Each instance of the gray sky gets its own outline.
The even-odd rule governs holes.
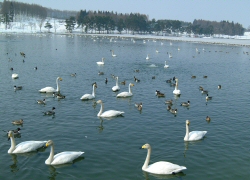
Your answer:
[[[154,18],[157,20],[162,19],[178,20],[190,22],[193,22],[194,19],[200,19],[212,21],[220,21],[225,20],[237,22],[243,25],[244,29],[250,26],[250,0],[15,0],[17,1],[32,4],[36,4],[54,9],[65,10],[73,10],[77,11],[81,10],[112,11],[119,13],[137,13],[144,14],[148,15],[150,20]]]

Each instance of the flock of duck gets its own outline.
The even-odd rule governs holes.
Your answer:
[[[42,147],[51,147],[49,158],[45,160],[45,164],[50,165],[56,165],[68,163],[72,163],[76,159],[81,156],[84,152],[80,151],[67,151],[59,153],[54,156],[54,148],[55,146],[53,140],[43,141],[25,141],[20,143],[16,145],[15,139],[15,135],[20,133],[21,128],[17,128],[19,129],[7,131],[8,137],[11,141],[11,146],[8,151],[9,154],[24,153],[34,151]],[[150,158],[151,154],[151,146],[147,143],[140,148],[147,149],[147,155],[144,163],[141,170],[151,173],[156,174],[174,174],[182,171],[188,168],[170,162],[162,161],[157,162],[149,165]],[[190,121],[186,119],[186,133],[184,137],[184,141],[194,141],[201,140],[207,133],[207,131],[189,131]],[[104,111],[104,104],[102,100],[97,100],[96,103],[100,105],[100,110],[97,116],[106,118],[120,116],[124,115],[124,111],[110,110]],[[61,94],[60,88],[59,81],[63,81],[61,77],[57,77],[56,82],[57,88],[50,87],[46,87],[39,90],[40,93],[52,93],[54,97],[63,99],[65,96]],[[171,83],[174,87],[173,94],[177,96],[181,96],[181,92],[178,88],[178,78],[175,77],[165,81],[168,83]],[[87,100],[91,100],[95,99],[95,94],[97,86],[96,81],[92,85],[92,94],[85,94],[79,99],[84,101]],[[124,98],[133,96],[131,89],[134,85],[133,83],[128,83],[128,91],[121,92],[116,95],[117,98]],[[173,114],[177,114],[177,109],[172,109],[173,100],[165,100],[165,103],[168,104],[167,110]],[[118,76],[112,76],[116,80],[116,84],[112,87],[112,91],[116,92],[120,90],[118,79]],[[207,94],[206,99],[207,101],[212,99],[212,97],[208,95],[208,91],[204,90],[204,88],[200,86],[200,90],[203,94]],[[55,115],[55,107],[52,107],[51,111],[44,112],[44,115]],[[165,97],[165,94],[160,92],[161,91],[156,90],[156,95],[159,97]],[[142,110],[142,102],[134,104],[138,110]],[[188,107],[190,106],[190,101],[185,102],[181,102],[181,106]],[[23,124],[23,119],[11,122],[17,125]],[[44,105],[46,104],[46,99],[41,100],[37,100],[37,103]],[[104,58],[100,61],[96,62],[97,65],[105,65]],[[12,74],[12,78],[14,79],[18,78],[18,74]],[[22,89],[21,85],[20,87],[14,86],[14,90],[20,90]],[[140,80],[134,76],[134,82],[140,82]],[[166,61],[165,62],[164,68],[170,68]],[[112,54],[112,57],[116,57],[113,50],[111,50]],[[207,115],[206,120],[209,121],[212,119]],[[76,72],[70,75],[76,78]],[[126,81],[121,82],[121,84],[125,85]],[[169,58],[173,58],[171,54],[169,54]],[[103,75],[102,72],[98,72],[99,75]],[[104,82],[106,83],[108,82],[107,77]],[[221,89],[221,85],[218,85],[218,89]],[[146,59],[149,60],[149,55],[147,55]],[[190,78],[196,78],[194,75]],[[135,72],[139,72],[139,70],[135,70]],[[153,80],[156,77],[152,77]],[[34,69],[37,70],[37,67]]]

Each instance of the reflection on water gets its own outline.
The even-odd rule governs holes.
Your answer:
[[[103,119],[100,117],[99,116],[100,122],[100,126],[98,126],[99,132],[100,134],[102,132],[104,128],[103,123]]]
[[[174,178],[182,180],[184,178],[181,178],[187,175],[182,172],[172,175],[165,175],[153,174],[143,171],[142,171],[143,173],[143,177],[144,175],[145,180],[150,180],[150,176],[152,176],[158,179],[170,179]]]
[[[19,169],[17,165],[18,161],[17,160],[17,155],[13,154],[10,154],[12,158],[13,163],[14,164],[10,165],[11,171],[13,173],[17,173],[15,172],[19,171]]]

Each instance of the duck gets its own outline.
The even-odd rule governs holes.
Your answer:
[[[99,70],[98,75],[104,75],[104,72],[100,72]]]
[[[201,90],[202,92],[203,88],[202,86],[201,86],[199,86],[199,90]]]
[[[169,54],[169,58],[172,58],[172,54],[170,52]]]
[[[179,79],[175,78],[176,83],[175,84],[175,91],[174,89],[173,94],[178,95],[182,94],[181,93],[181,92],[178,88],[178,80]]]
[[[22,125],[23,123],[23,119],[19,119],[21,120],[16,120],[12,121],[12,124],[17,125]]]
[[[20,128],[18,128],[14,130],[10,130],[6,131],[4,130],[2,131],[7,132],[7,136],[9,132],[12,131],[15,137],[16,136],[17,136],[21,134],[20,130],[22,129]]]
[[[167,110],[173,114],[177,115],[175,114],[177,114],[177,109],[172,109],[170,105],[168,105]]]
[[[116,79],[116,85],[112,87],[112,91],[115,92],[120,90],[120,88],[118,84],[118,76],[114,79]]]
[[[189,107],[190,105],[190,101],[186,101],[188,102],[183,102],[182,101],[181,106]]]
[[[206,90],[202,89],[201,92],[203,94],[208,94],[208,90]]]
[[[193,79],[197,77],[194,75],[192,75],[191,78],[193,78]]]
[[[119,93],[116,97],[119,97],[117,98],[122,97],[129,97],[133,96],[131,89],[132,88],[130,87],[135,85],[131,83],[129,85],[129,92],[123,92]]]
[[[140,71],[141,70],[137,69],[133,71],[139,73]]]
[[[17,90],[22,90],[22,86],[16,86],[15,84],[14,88],[15,92]]]
[[[169,68],[169,65],[167,65],[167,61],[165,61],[164,69],[165,68]]]
[[[166,83],[172,83],[172,78],[171,78],[167,80],[166,79]]]
[[[39,69],[36,67],[38,66],[34,67],[34,71],[35,70]]]
[[[195,141],[200,140],[206,135],[207,131],[195,131],[189,132],[189,128],[190,122],[189,120],[186,120],[186,134],[184,138],[184,141]]]
[[[105,82],[106,85],[108,83],[108,79],[106,77]]]
[[[13,71],[14,70],[11,66],[10,70]]]
[[[19,76],[17,73],[13,73],[12,75],[12,79],[16,79],[20,77]]]
[[[140,82],[140,80],[134,76],[134,81],[136,82]]]
[[[207,100],[211,100],[213,98],[207,94],[206,99]]]
[[[140,111],[142,110],[142,102],[138,103],[135,103],[135,107]]]
[[[206,74],[205,76],[204,74],[203,78],[207,78]]]
[[[105,58],[102,58],[102,61],[96,62],[98,65],[104,65],[104,62]]]
[[[173,104],[173,100],[171,99],[169,100],[165,100],[165,104],[173,105],[171,104]]]
[[[112,57],[116,57],[118,55],[114,54],[114,51],[112,50],[111,49],[112,55]]]
[[[152,76],[152,79],[155,79],[156,77],[157,76]]]
[[[45,105],[46,103],[46,99],[42,99],[44,100],[37,100],[38,105],[39,104],[41,104]]]
[[[206,121],[210,121],[212,119],[208,116],[206,116]]]
[[[165,94],[160,92],[159,90],[156,95],[159,97],[165,97]]]
[[[61,77],[57,77],[56,81],[57,89],[55,89],[52,87],[46,87],[39,90],[40,93],[47,93],[60,92],[59,80],[60,81],[62,81],[62,78]]]
[[[53,95],[58,99],[65,99],[66,97],[66,96],[59,93]]]
[[[72,73],[71,75],[72,77],[76,77],[77,74],[76,73]]]
[[[147,54],[146,59],[147,60],[149,60],[150,59],[149,54]]]
[[[73,163],[74,160],[81,156],[81,155],[85,153],[81,151],[67,151],[59,153],[55,155],[54,154],[54,142],[52,140],[48,140],[45,145],[45,147],[51,146],[50,154],[48,158],[45,162],[46,165],[57,165],[69,163]]]
[[[43,112],[45,116],[46,115],[55,115],[55,109],[57,108],[53,107],[52,106],[52,110],[50,111]]]
[[[22,142],[17,145],[16,144],[14,136],[14,132],[13,131],[9,131],[8,136],[8,137],[11,141],[11,146],[9,150],[8,149],[8,154],[10,154],[25,153],[35,151],[40,148],[44,146],[46,142],[47,141],[26,141]]]
[[[122,85],[125,85],[126,83],[125,79],[124,81],[120,82]]]
[[[95,93],[97,86],[96,82],[92,84],[93,89],[92,94],[85,94],[79,99],[84,100],[90,100],[95,98]]]
[[[221,85],[218,85],[218,89],[221,89]]]
[[[168,175],[175,174],[187,169],[185,166],[180,166],[176,164],[170,163],[172,162],[163,161],[159,161],[149,165],[151,153],[151,149],[152,151],[150,144],[147,143],[142,146],[141,149],[147,149],[147,155],[144,163],[142,167],[142,170],[149,173],[163,175]]]
[[[99,117],[106,117],[104,118],[112,117],[123,116],[124,112],[125,111],[110,110],[104,112],[103,113],[104,107],[102,100],[99,100],[95,103],[101,104],[101,107],[99,113],[96,115]]]

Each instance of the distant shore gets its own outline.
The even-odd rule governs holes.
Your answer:
[[[216,38],[206,38],[192,37],[188,37],[180,36],[182,37],[172,36],[166,36],[146,35],[142,35],[134,34],[136,35],[128,34],[117,34],[119,33],[113,34],[107,34],[87,33],[89,34],[78,32],[80,31],[75,31],[72,33],[62,32],[64,31],[53,32],[47,33],[49,32],[41,32],[21,31],[17,31],[13,30],[9,31],[8,30],[6,31],[0,31],[0,34],[45,34],[64,35],[73,35],[92,36],[102,36],[100,37],[107,36],[112,37],[129,38],[138,39],[151,39],[169,41],[178,41],[194,43],[207,44],[224,45],[237,46],[241,46],[250,47],[250,39],[236,39]]]

